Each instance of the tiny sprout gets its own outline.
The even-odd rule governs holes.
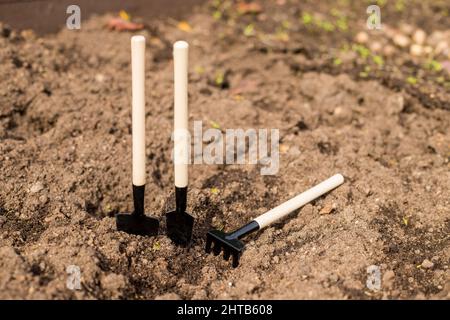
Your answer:
[[[320,24],[320,25],[325,31],[330,32],[334,31],[335,29],[334,25],[330,22],[326,21],[322,21]]]
[[[333,62],[334,65],[337,66],[341,65],[342,64],[342,60],[339,58],[335,58]]]
[[[353,50],[357,52],[363,59],[366,59],[370,54],[370,50],[364,46],[362,45],[356,44],[353,46]]]
[[[211,127],[215,129],[219,129],[221,128],[219,124],[216,122],[211,120],[210,123]]]
[[[217,195],[219,193],[219,189],[215,187],[214,187],[210,189],[211,194]]]
[[[219,71],[216,74],[215,80],[215,84],[218,86],[223,86],[221,85],[225,82],[224,81],[225,76],[223,72]]]
[[[409,221],[408,217],[403,217],[402,220],[404,225],[407,226],[408,226]]]
[[[413,77],[414,76],[409,76],[406,80],[409,84],[413,85],[417,84],[418,81],[417,78]]]
[[[348,29],[348,25],[347,21],[345,17],[341,17],[336,21],[336,25],[340,30],[345,31],[349,30]]]
[[[247,25],[244,29],[244,35],[248,37],[251,36],[253,36],[255,34],[254,25],[252,24]]]
[[[194,68],[195,73],[200,75],[204,73],[205,71],[204,67],[203,67],[199,65],[195,66],[195,70]]]
[[[442,70],[442,66],[438,61],[434,60],[429,60],[425,65],[426,68],[432,71],[438,72]]]
[[[302,19],[301,17],[303,24],[308,25],[312,23],[313,21],[313,16],[306,12],[304,14],[303,12]]]
[[[384,61],[382,57],[378,55],[374,55],[372,58],[374,63],[379,67],[382,67],[384,65]]]
[[[159,242],[157,241],[155,242],[154,243],[152,249],[154,251],[159,251],[161,248],[161,246]]]
[[[282,28],[286,29],[290,29],[291,27],[291,25],[289,21],[287,20],[283,20],[282,23]]]
[[[222,16],[222,14],[219,10],[215,10],[217,11],[214,11],[213,16],[214,19],[216,20],[220,20]]]

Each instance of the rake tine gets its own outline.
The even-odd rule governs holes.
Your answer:
[[[224,253],[223,257],[225,261],[228,261],[229,257],[230,257],[231,251],[229,248],[224,248]]]
[[[216,256],[220,254],[222,248],[221,247],[221,243],[217,241],[214,242],[213,254]]]
[[[235,252],[233,253],[232,262],[232,267],[234,268],[238,267],[239,263],[239,253]]]
[[[208,252],[208,255],[211,251],[212,244],[212,240],[210,236],[208,235],[207,237],[205,250],[207,254]]]

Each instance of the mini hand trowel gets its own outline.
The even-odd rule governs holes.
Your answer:
[[[187,246],[191,241],[194,222],[194,218],[186,212],[188,184],[188,172],[190,137],[188,129],[188,93],[187,89],[188,81],[188,44],[184,41],[178,41],[173,45],[174,67],[174,150],[173,156],[174,164],[176,206],[176,210],[166,214],[167,235],[177,244]]]
[[[134,205],[134,211],[130,214],[120,214],[116,215],[116,225],[118,230],[133,234],[151,236],[158,234],[159,223],[157,219],[146,216],[144,212],[145,178],[146,174],[145,169],[146,158],[145,157],[145,36],[133,36],[131,40],[132,64],[132,185]]]

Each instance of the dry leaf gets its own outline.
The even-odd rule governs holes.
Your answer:
[[[121,19],[123,18],[117,17],[119,18],[114,18],[110,19],[107,25],[107,26],[110,30],[123,31],[136,31],[144,29],[144,25],[140,23],[135,23],[128,21]]]
[[[319,214],[323,215],[324,214],[329,214],[335,210],[336,209],[336,205],[333,203],[329,203],[327,204],[320,210]]]
[[[120,18],[121,18],[126,21],[130,21],[131,20],[131,16],[124,10],[121,10],[119,13]]]
[[[262,8],[260,4],[256,2],[248,2],[250,3],[244,2],[239,2],[237,5],[237,9],[238,13],[243,14],[257,14],[262,12]]]
[[[192,31],[192,27],[185,21],[182,21],[178,23],[177,27],[178,29],[183,31],[186,32],[190,32]]]

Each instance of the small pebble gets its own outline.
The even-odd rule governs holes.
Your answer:
[[[105,78],[106,77],[102,74],[99,73],[95,75],[95,80],[100,83],[104,82]]]
[[[389,56],[390,56],[395,52],[395,48],[394,47],[390,45],[386,45],[383,50],[384,55]]]
[[[418,44],[421,45],[423,45],[425,43],[426,37],[426,33],[421,29],[419,29],[415,31],[413,35],[413,41]]]
[[[356,42],[361,43],[367,43],[369,39],[369,37],[367,33],[362,31],[358,33],[355,38]]]
[[[422,56],[424,51],[423,47],[421,45],[417,44],[413,44],[412,46],[411,44],[410,51],[411,55],[416,56]]]
[[[401,34],[397,34],[394,38],[393,41],[396,45],[403,48],[409,46],[410,42],[410,39],[408,37]]]
[[[434,263],[427,259],[426,259],[422,262],[421,266],[425,269],[430,269],[434,267]]]
[[[383,286],[387,288],[392,288],[395,279],[395,275],[394,271],[390,270],[389,270],[385,272],[382,279]]]
[[[43,186],[42,182],[39,181],[37,182],[31,186],[30,190],[28,190],[32,193],[37,193],[43,189],[44,188],[44,184]]]

